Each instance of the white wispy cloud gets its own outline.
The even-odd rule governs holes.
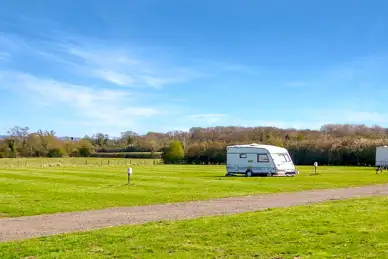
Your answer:
[[[42,56],[72,67],[82,76],[100,79],[119,86],[134,87],[148,87],[159,88],[165,85],[185,82],[206,76],[206,74],[193,68],[184,67],[172,64],[167,61],[159,61],[152,58],[139,57],[131,51],[130,47],[114,46],[114,43],[98,44],[89,39],[88,40],[75,38],[70,42],[62,41],[51,43],[50,47],[40,52]],[[52,52],[48,51],[51,47]]]
[[[114,85],[130,87],[145,87],[160,88],[166,85],[186,82],[205,77],[210,75],[199,67],[191,67],[187,65],[183,65],[166,59],[155,57],[153,50],[148,50],[138,51],[136,47],[118,43],[113,41],[107,41],[59,32],[49,34],[44,37],[30,38],[23,38],[17,35],[0,32],[0,49],[4,49],[8,53],[14,54],[20,56],[32,56],[52,62],[56,62],[59,66],[64,66],[78,76],[87,77],[101,80]]]
[[[151,48],[138,47],[128,44],[112,41],[108,39],[96,39],[68,33],[57,29],[50,30],[46,28],[49,23],[45,22],[45,34],[36,32],[37,37],[24,38],[20,36],[7,33],[0,33],[0,47],[19,55],[32,56],[54,62],[60,66],[64,66],[75,75],[87,78],[97,79],[107,83],[122,87],[142,88],[147,87],[160,89],[164,86],[172,84],[180,84],[207,77],[218,76],[223,72],[232,72],[258,75],[263,69],[238,63],[225,62],[203,59],[178,61],[159,54],[163,50],[155,50]]]
[[[175,97],[172,93],[164,103],[170,102],[172,112],[166,115],[166,111],[138,93],[147,93],[155,89],[162,89],[168,85],[189,82],[206,77],[214,76],[221,81],[226,79],[225,74],[261,76],[265,70],[260,67],[254,67],[241,64],[207,60],[180,62],[165,58],[144,48],[140,51],[132,46],[107,40],[99,40],[68,34],[62,32],[42,38],[25,38],[0,32],[0,59],[32,57],[51,63],[54,71],[60,78],[17,72],[0,72],[0,87],[7,87],[25,96],[36,104],[54,108],[68,109],[77,116],[76,120],[84,126],[97,128],[107,126],[113,129],[121,127],[139,128],[140,123],[145,130],[174,129],[188,129],[193,126],[237,125],[242,126],[274,126],[284,128],[318,128],[325,123],[355,123],[388,124],[388,114],[381,113],[360,109],[360,106],[349,106],[347,110],[327,109],[303,111],[292,119],[287,117],[295,111],[288,111],[284,115],[265,120],[236,117],[196,107],[185,110],[185,105],[190,106],[190,99],[187,103],[172,104]],[[321,89],[334,89],[344,85],[358,86],[369,80],[375,86],[378,78],[385,76],[384,68],[388,59],[372,58],[338,65],[316,72],[308,78],[296,75],[296,81],[281,81],[282,84],[291,87],[303,87],[312,85]],[[158,124],[144,123],[144,118],[159,118]],[[330,98],[326,106],[341,107],[333,105]],[[163,91],[153,91],[161,96]],[[355,95],[351,94],[346,100],[352,99]],[[379,93],[383,91],[380,86]]]
[[[0,82],[3,87],[16,91],[20,94],[28,95],[32,101],[36,101],[47,106],[51,106],[53,110],[60,108],[69,109],[76,115],[86,119],[90,123],[96,122],[101,125],[128,126],[133,126],[138,118],[151,117],[160,113],[160,111],[151,107],[141,107],[130,105],[134,98],[130,93],[118,90],[95,88],[82,85],[76,85],[45,78],[39,78],[35,76],[23,73],[13,72],[0,72]]]
[[[161,128],[162,124],[150,126],[144,123],[145,118],[157,117],[161,120],[170,120],[172,116],[182,116],[187,117],[181,103],[177,104],[164,102],[160,107],[149,99],[150,88],[161,88],[167,85],[182,83],[209,76],[206,69],[200,69],[198,65],[193,67],[154,57],[147,52],[141,54],[131,47],[110,42],[104,42],[88,38],[60,33],[42,38],[22,38],[16,35],[4,34],[0,42],[0,46],[19,58],[31,59],[36,62],[43,61],[49,69],[53,68],[51,72],[35,74],[15,70],[9,71],[0,71],[0,87],[6,87],[22,96],[34,105],[45,106],[49,111],[62,110],[68,110],[72,121],[89,128],[94,127],[126,128],[148,130]],[[211,125],[220,121],[223,114],[196,114],[188,117],[194,124]],[[246,68],[229,64],[221,69],[227,70],[240,70]],[[152,100],[160,101],[156,97]]]
[[[136,80],[129,76],[125,74],[113,71],[97,69],[98,70],[90,71],[90,72],[97,77],[102,78],[102,79],[115,84],[122,86],[126,86],[133,85],[136,81]]]

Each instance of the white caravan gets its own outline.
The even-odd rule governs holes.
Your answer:
[[[388,146],[382,146],[380,147],[376,147],[376,159],[375,163],[376,167],[388,167]]]
[[[237,174],[244,174],[249,177],[254,175],[277,176],[293,176],[300,173],[296,169],[290,156],[287,149],[271,145],[261,145],[253,143],[254,144],[235,145],[227,146],[227,151],[226,166],[227,172],[226,176]]]
[[[388,167],[388,146],[379,146],[381,147],[376,147],[376,154],[375,158],[376,174],[379,170],[382,171],[382,169],[387,169]]]

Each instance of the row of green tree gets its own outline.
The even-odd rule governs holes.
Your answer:
[[[129,152],[149,152],[151,157],[158,157],[160,151],[166,163],[174,163],[221,164],[225,163],[226,153],[226,146],[234,144],[252,143],[271,144],[287,148],[296,164],[311,164],[317,160],[320,164],[341,165],[373,165],[375,161],[375,151],[377,146],[388,145],[388,129],[378,126],[368,127],[364,125],[338,124],[323,125],[319,130],[312,130],[282,129],[274,127],[226,127],[192,128],[188,131],[173,131],[165,133],[151,132],[141,135],[131,131],[123,132],[120,137],[112,137],[106,134],[100,133],[80,138],[66,137],[59,138],[53,131],[38,130],[32,133],[28,127],[15,127],[9,130],[6,135],[0,141],[0,157],[29,157],[88,156],[100,156],[123,152],[123,157],[130,157]]]

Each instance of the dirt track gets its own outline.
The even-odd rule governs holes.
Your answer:
[[[355,198],[360,197],[378,195],[388,195],[388,184],[384,185],[377,185],[353,188],[333,189],[306,191],[294,193],[285,193],[226,198],[213,200],[175,203],[157,205],[115,208],[111,208],[100,210],[64,213],[23,217],[0,219],[0,242],[25,239],[79,231],[84,231],[114,226],[137,224],[162,220],[175,220],[193,218],[204,216],[230,214],[243,212],[263,210],[269,208],[292,206],[337,199]]]

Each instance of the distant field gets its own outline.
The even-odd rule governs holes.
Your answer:
[[[10,243],[0,243],[0,258],[6,259],[17,258],[196,258],[281,258],[285,259],[324,258],[350,258],[354,259],[377,258],[388,258],[388,197],[375,197],[363,199],[329,202],[313,205],[270,210],[252,213],[246,213],[230,216],[208,217],[193,220],[153,223],[137,226],[117,227],[82,233],[70,234]]]
[[[0,158],[0,167],[17,167],[21,168],[26,167],[48,167],[71,166],[101,166],[108,165],[112,166],[135,165],[150,165],[158,163],[161,160],[157,159],[149,159],[127,158],[99,158],[89,157],[85,158],[81,157],[72,157],[68,158]]]
[[[224,177],[225,171],[225,166],[187,165],[130,165],[134,169],[130,187],[127,183],[126,166],[101,166],[97,164],[100,159],[96,159],[94,164],[88,161],[88,166],[34,167],[0,167],[0,217],[31,215],[69,211],[77,211],[110,207],[140,205],[173,202],[255,194],[282,192],[291,192],[303,190],[357,186],[381,183],[388,183],[388,174],[375,174],[374,168],[344,167],[319,167],[319,175],[311,175],[313,167],[298,167],[302,174],[293,177]],[[79,159],[78,162],[83,163],[84,159]]]

